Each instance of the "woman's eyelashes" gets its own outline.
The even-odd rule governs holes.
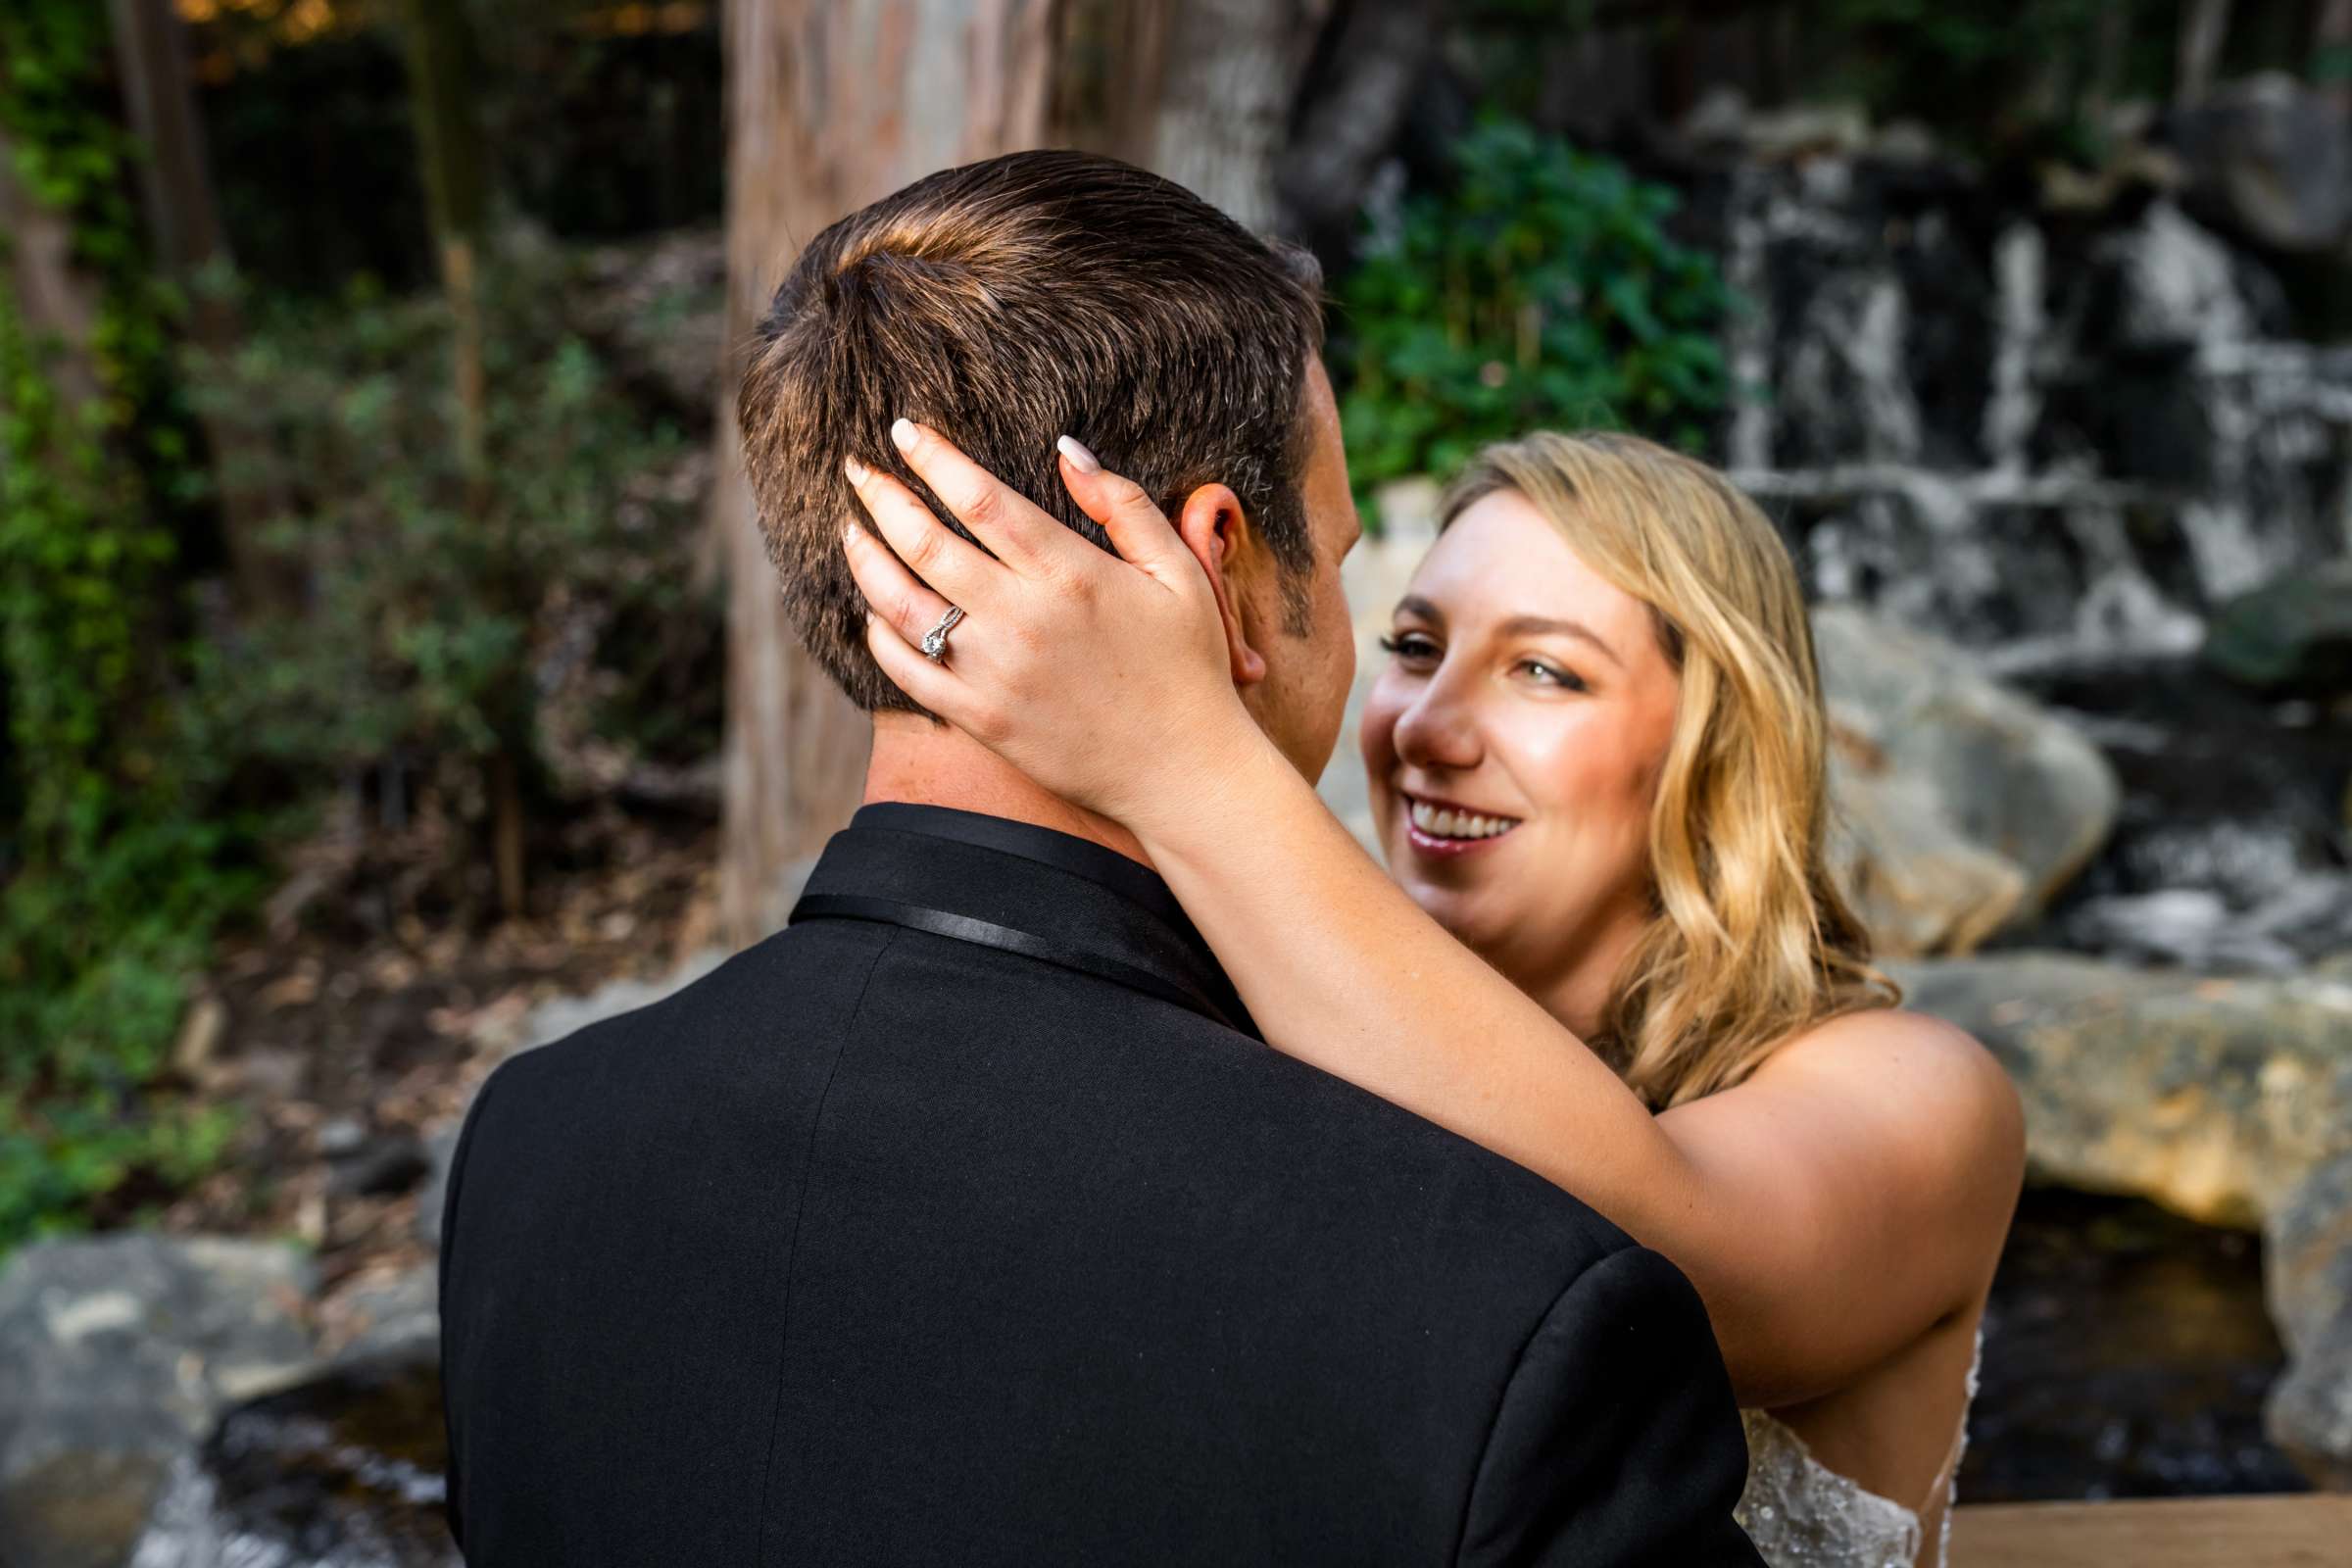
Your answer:
[[[1406,662],[1425,662],[1437,659],[1439,651],[1435,642],[1424,634],[1412,631],[1399,631],[1381,637],[1378,645],[1395,658]]]
[[[1444,651],[1433,638],[1422,632],[1401,629],[1379,638],[1379,646],[1399,662],[1410,667],[1431,667],[1441,660]],[[1512,674],[1525,676],[1530,684],[1577,692],[1590,691],[1588,683],[1577,671],[1544,658],[1526,656],[1515,661],[1510,667]]]
[[[1516,667],[1533,675],[1537,684],[1552,686],[1567,690],[1582,691],[1589,689],[1583,677],[1575,671],[1540,659],[1528,658],[1520,661]]]

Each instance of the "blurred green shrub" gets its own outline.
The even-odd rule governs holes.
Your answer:
[[[631,384],[574,327],[577,255],[523,243],[485,271],[488,480],[469,490],[453,440],[448,311],[438,295],[387,298],[364,283],[334,302],[241,297],[248,333],[231,361],[189,352],[176,380],[185,400],[251,434],[249,466],[223,479],[283,503],[263,538],[272,566],[301,587],[296,611],[243,625],[187,605],[147,636],[169,645],[167,701],[142,709],[137,787],[82,791],[61,808],[74,828],[74,853],[0,868],[0,1252],[38,1234],[129,1217],[216,1163],[235,1128],[225,1114],[189,1106],[168,1060],[190,986],[205,970],[216,933],[253,910],[274,881],[270,852],[312,830],[327,798],[389,760],[435,779],[463,827],[445,882],[482,878],[491,768],[513,763],[530,807],[562,797],[542,755],[551,691],[584,709],[574,724],[620,756],[699,759],[719,743],[720,590],[691,585],[708,443],[645,414]],[[54,504],[19,485],[15,515],[24,551],[58,535]],[[38,396],[18,396],[14,412],[41,409]],[[9,703],[27,692],[12,664]],[[122,714],[92,709],[100,732]]]
[[[1343,420],[1352,480],[1361,498],[1380,482],[1414,473],[1449,477],[1486,442],[1544,427],[1621,426],[1693,451],[1703,446],[1731,389],[1718,333],[1735,300],[1711,255],[1673,239],[1667,227],[1677,194],[1515,122],[1488,118],[1452,149],[1455,178],[1449,189],[1405,198],[1393,232],[1380,235],[1336,289],[1342,318]]]
[[[362,284],[337,302],[247,302],[256,326],[231,362],[190,366],[191,399],[219,419],[244,425],[267,467],[239,478],[286,505],[265,537],[287,574],[309,585],[308,612],[247,629],[206,674],[200,704],[218,743],[321,782],[390,757],[452,759],[482,768],[502,754],[532,762],[547,662],[560,641],[584,631],[609,668],[606,685],[637,690],[653,678],[648,661],[690,661],[715,645],[721,620],[714,590],[698,600],[687,570],[700,511],[703,439],[642,415],[621,375],[566,320],[572,254],[545,244],[516,243],[485,274],[488,481],[471,492],[456,463],[447,309],[438,294],[385,298]],[[640,710],[609,704],[598,714],[605,738],[697,755],[717,745],[718,698],[711,690],[690,734],[674,734],[680,712],[664,699]],[[600,635],[621,625],[676,628],[669,640]]]

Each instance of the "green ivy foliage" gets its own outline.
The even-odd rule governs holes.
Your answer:
[[[1480,122],[1451,152],[1456,176],[1448,189],[1406,198],[1393,232],[1379,236],[1335,291],[1342,316],[1343,419],[1352,481],[1361,497],[1386,480],[1418,473],[1448,477],[1487,442],[1544,427],[1621,426],[1693,450],[1702,447],[1732,389],[1718,335],[1734,298],[1711,256],[1674,239],[1666,226],[1678,201],[1671,189],[1638,179],[1622,166],[1505,119]]]
[[[98,306],[77,372],[67,371],[71,347],[39,335],[12,297],[0,292],[0,685],[7,703],[6,750],[0,752],[0,808],[11,819],[0,888],[0,1248],[68,1224],[141,1172],[184,1182],[215,1157],[229,1130],[221,1116],[194,1112],[157,1087],[184,992],[218,920],[252,889],[216,863],[239,830],[183,809],[193,784],[172,693],[184,669],[174,522],[202,492],[170,370],[176,297],[149,271],[127,188],[136,148],[111,118],[105,8],[75,0],[22,0],[0,12],[0,121],[21,191],[69,224],[74,266],[94,283]]]

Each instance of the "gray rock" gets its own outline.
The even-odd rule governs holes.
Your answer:
[[[319,1126],[317,1135],[318,1152],[331,1159],[344,1158],[358,1152],[367,1140],[367,1127],[358,1117],[345,1115],[331,1118]]]
[[[2352,1490],[2352,1154],[2341,1154],[2318,1167],[2278,1206],[2265,1228],[2266,1285],[2271,1311],[2289,1353],[2289,1366],[2266,1400],[2266,1424],[2273,1440],[2322,1486],[2338,1491]]]
[[[425,1145],[430,1166],[428,1178],[420,1191],[416,1215],[416,1229],[419,1239],[438,1249],[450,1168],[463,1123],[462,1116],[450,1120],[434,1130],[427,1139]]]
[[[2167,133],[2191,177],[2189,200],[2218,220],[2267,246],[2292,252],[2324,252],[2340,242],[2352,227],[2352,123],[2325,93],[2281,73],[2267,73],[2223,85],[2195,104],[2177,108],[2167,117]]]
[[[437,1266],[426,1262],[388,1280],[356,1285],[342,1297],[342,1309],[360,1324],[359,1332],[336,1359],[390,1353],[430,1355],[437,1352],[439,1338]]]
[[[2287,573],[2224,605],[2214,617],[2204,649],[2205,661],[2233,680],[2270,695],[2330,696],[2352,691],[2352,558]]]
[[[2068,954],[2007,953],[1888,964],[1912,1006],[1969,1029],[1998,1055],[2020,1090],[2027,1110],[2029,1161],[2038,1180],[2058,1185],[2145,1197],[2201,1222],[2254,1229],[2322,1162],[2352,1147],[2352,984],[2327,977],[2219,978],[2127,967]]]
[[[2014,916],[2026,897],[2026,876],[2016,863],[1970,841],[1950,819],[1935,783],[1898,770],[1885,752],[1841,728],[1833,733],[1833,819],[1829,848],[1831,873],[1868,925],[1880,954],[1892,956],[1970,951]]]
[[[1826,605],[1813,614],[1817,657],[1836,733],[1831,771],[1840,877],[1889,955],[1968,951],[2001,925],[2034,914],[2091,858],[2113,828],[2121,798],[2117,776],[2094,745],[2027,698],[1982,674],[1969,655],[1932,635],[1900,628],[1851,605]]]
[[[120,1563],[130,1548],[172,1463],[202,1440],[222,1407],[300,1378],[314,1363],[312,1335],[300,1315],[316,1281],[312,1264],[289,1246],[240,1241],[127,1234],[37,1244],[16,1252],[0,1275],[0,1560],[13,1568],[66,1568]]]

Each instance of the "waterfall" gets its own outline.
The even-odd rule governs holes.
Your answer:
[[[1779,521],[1816,600],[1855,603],[1963,645],[1994,671],[2075,713],[2126,778],[2127,806],[2116,840],[2042,939],[2190,961],[2276,967],[2352,940],[2352,894],[2339,803],[2326,797],[2352,738],[2341,719],[2259,702],[2202,669],[2197,657],[2215,610],[2235,595],[2352,551],[2352,354],[2278,336],[2282,294],[2261,267],[2160,196],[2106,220],[2001,209],[1964,172],[1884,168],[1863,157],[1823,155],[1795,165],[1740,164],[1723,172],[1714,207],[1728,277],[1751,302],[1726,327],[1726,351],[1742,397],[1727,415],[1722,441],[1733,475]]]

